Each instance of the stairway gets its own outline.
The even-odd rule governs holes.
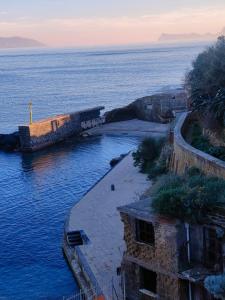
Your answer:
[[[82,232],[80,231],[70,231],[72,232],[67,232],[66,236],[68,245],[71,247],[79,246],[84,244],[82,236]]]

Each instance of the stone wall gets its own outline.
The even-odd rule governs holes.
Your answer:
[[[206,175],[217,176],[225,179],[225,162],[220,160],[193,147],[184,140],[185,133],[191,121],[190,113],[183,113],[180,117],[175,127],[174,132],[174,151],[171,163],[171,169],[179,174],[183,174],[188,168],[192,167],[196,167],[203,171]]]
[[[122,270],[125,275],[126,289],[127,299],[132,300],[158,299],[165,300],[183,300],[187,299],[187,288],[189,280],[196,282],[196,288],[202,291],[204,278],[208,275],[219,274],[224,271],[225,244],[224,243],[224,209],[218,209],[218,213],[212,213],[208,224],[203,225],[195,224],[189,224],[190,248],[190,257],[191,263],[188,259],[187,234],[185,223],[158,216],[148,211],[144,210],[134,211],[134,207],[129,207],[119,208],[122,220],[124,224],[124,239],[126,243],[126,250],[123,257]],[[222,243],[222,257],[219,252],[216,260],[205,261],[205,230],[210,230],[218,231],[218,243]],[[136,219],[152,223],[154,228],[155,238],[154,246],[138,242],[136,238]],[[147,296],[142,296],[141,269],[143,268],[155,272],[157,281],[156,290],[157,295]]]
[[[126,243],[126,251],[124,255],[122,268],[125,273],[125,277],[127,298],[131,300],[144,299],[139,290],[140,288],[140,267],[142,267],[157,273],[157,291],[158,299],[171,300],[180,299],[179,284],[179,280],[176,275],[179,272],[178,251],[179,244],[177,242],[177,235],[180,234],[179,227],[176,221],[170,221],[162,219],[158,220],[154,218],[151,220],[154,227],[155,237],[155,245],[150,245],[136,241],[135,217],[122,212],[120,212],[122,220],[124,224],[124,239]],[[154,299],[148,296],[146,299]]]
[[[140,291],[140,267],[138,264],[131,262],[128,260],[124,260],[124,264],[123,269],[125,272],[126,294],[127,299],[131,300],[148,299],[155,299],[155,297],[151,298],[150,296],[144,297]],[[175,278],[159,273],[155,272],[157,273],[157,292],[158,298],[156,299],[167,300],[185,300],[181,298],[180,297],[180,284],[179,279]]]
[[[100,110],[105,108],[103,107],[97,107],[95,108],[64,115],[60,115],[33,123],[29,125],[19,126],[19,132],[21,148],[22,151],[35,151],[56,143],[65,139],[70,136],[80,133],[84,129],[93,127],[97,125],[102,121],[100,117]]]
[[[125,234],[124,239],[126,243],[126,256],[132,257],[142,261],[146,263],[150,269],[154,271],[158,270],[162,270],[166,274],[177,273],[179,267],[176,253],[178,252],[177,244],[177,240],[178,228],[175,221],[170,223],[168,222],[162,222],[162,223],[158,221],[152,222],[154,227],[155,237],[155,244],[151,245],[143,243],[136,241],[135,218],[125,214],[121,213],[122,220],[124,224],[124,230]]]
[[[144,97],[136,100],[127,106],[115,109],[105,114],[106,122],[114,122],[127,120],[136,118],[142,120],[154,122],[167,123],[173,118],[173,111],[185,111],[187,108],[187,94],[183,91],[178,91],[176,90],[172,92],[161,93],[149,96]]]

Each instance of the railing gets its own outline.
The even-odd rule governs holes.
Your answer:
[[[112,276],[112,300],[119,300],[119,297],[114,284],[114,280]]]
[[[84,292],[85,291],[81,290],[77,293],[71,296],[67,297],[64,296],[62,299],[63,300],[91,300],[98,299],[97,296],[96,292],[92,289],[89,290]]]

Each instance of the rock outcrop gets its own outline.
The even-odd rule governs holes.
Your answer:
[[[17,132],[15,132],[11,134],[0,134],[0,149],[4,151],[14,151],[19,149],[20,147],[19,133]]]
[[[122,154],[118,157],[114,158],[110,161],[110,166],[113,167],[117,165],[123,158],[127,156],[127,154]]]
[[[170,122],[174,115],[174,111],[183,111],[187,109],[187,96],[185,92],[181,90],[174,90],[176,91],[165,93],[161,93],[141,98],[136,100],[130,104],[124,107],[118,108],[111,111],[105,113],[105,117],[106,123],[122,121],[128,120],[136,118],[142,120],[155,122],[166,123]]]

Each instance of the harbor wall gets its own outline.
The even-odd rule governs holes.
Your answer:
[[[19,134],[21,149],[21,151],[28,151],[32,152],[46,147],[52,145],[65,139],[68,137],[78,134],[84,130],[90,128],[94,127],[104,122],[100,115],[100,111],[105,108],[101,106],[93,108],[72,113],[68,114],[60,115],[46,119],[38,121],[28,125],[19,126]]]
[[[220,177],[225,179],[225,162],[212,156],[193,147],[185,141],[184,136],[188,129],[189,125],[192,121],[191,113],[183,113],[179,119],[174,129],[174,150],[171,164],[171,168],[175,173],[179,174],[183,174],[188,168],[193,167],[199,168],[202,171],[207,175]]]

